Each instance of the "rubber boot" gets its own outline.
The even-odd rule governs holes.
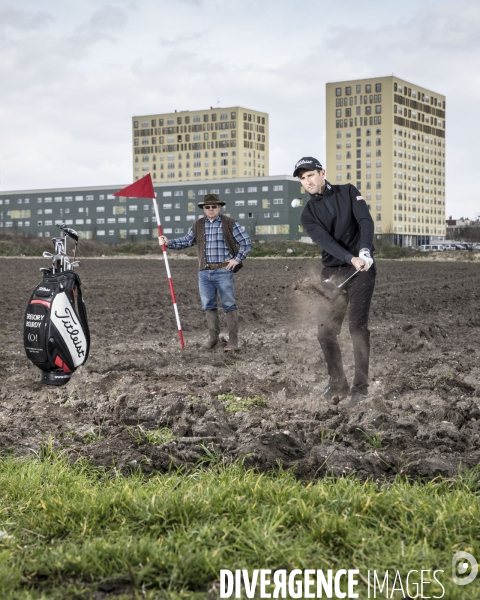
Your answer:
[[[217,344],[219,340],[220,326],[219,319],[218,310],[213,310],[209,311],[206,311],[206,317],[207,325],[209,336],[207,340],[202,347],[205,349],[212,349]]]
[[[234,310],[226,313],[227,326],[229,334],[229,339],[227,344],[223,350],[228,351],[234,350],[238,348],[238,311]]]

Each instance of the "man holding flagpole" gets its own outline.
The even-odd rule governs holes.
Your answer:
[[[220,327],[217,300],[217,294],[220,295],[223,310],[226,316],[229,338],[225,351],[238,349],[238,312],[234,292],[234,273],[238,271],[251,250],[251,240],[244,228],[236,220],[221,213],[221,208],[226,205],[217,194],[207,194],[198,206],[204,210],[204,217],[197,219],[187,234],[181,238],[169,240],[163,235],[159,237],[159,243],[173,250],[185,248],[197,244],[199,267],[198,279],[202,308],[205,312],[209,336],[203,347],[209,349],[215,347],[219,340]]]

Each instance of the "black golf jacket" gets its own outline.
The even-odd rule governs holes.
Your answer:
[[[305,230],[314,242],[318,244],[322,250],[322,262],[324,266],[331,267],[350,265],[352,257],[357,256],[360,250],[366,248],[373,254],[374,248],[373,242],[374,230],[374,223],[366,203],[360,192],[352,184],[332,185],[327,181],[323,195],[311,195],[301,215],[301,222]]]

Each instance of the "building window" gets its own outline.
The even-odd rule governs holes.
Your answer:
[[[342,94],[342,88],[336,88],[336,91],[335,92],[337,97],[340,97]]]
[[[351,87],[349,86],[348,85],[345,89],[345,95],[350,96],[351,94]]]
[[[371,84],[366,84],[365,87],[365,93],[367,94],[371,93]]]

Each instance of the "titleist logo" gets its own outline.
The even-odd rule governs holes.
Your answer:
[[[66,331],[69,335],[79,357],[85,356],[85,352],[82,346],[82,341],[77,337],[80,332],[80,330],[76,328],[78,324],[69,308],[65,308],[65,315],[58,314],[55,310],[55,316],[61,320]]]
[[[304,164],[314,164],[319,167],[321,168],[321,166],[318,162],[314,161],[306,160],[301,160],[296,163],[296,168]]]
[[[310,160],[299,160],[295,167],[299,167],[301,165],[311,165],[312,163],[312,161]],[[317,164],[319,163],[315,163],[319,166],[321,166]]]

